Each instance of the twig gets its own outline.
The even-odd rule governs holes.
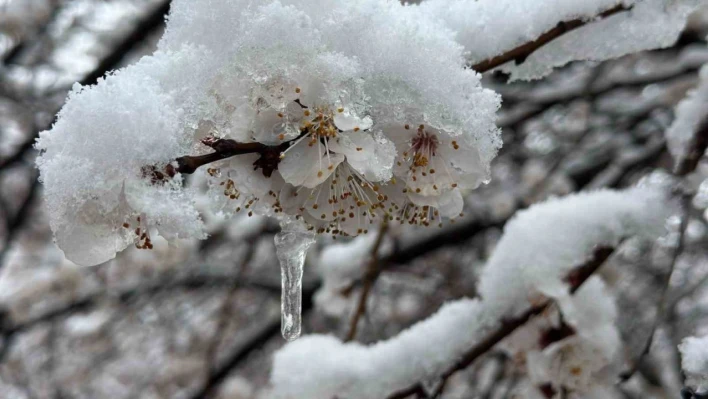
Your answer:
[[[698,166],[699,162],[708,148],[708,115],[703,121],[697,130],[689,147],[689,150],[686,155],[679,164],[677,164],[673,174],[679,176],[685,176],[695,171]]]
[[[272,339],[280,336],[280,317],[279,315],[270,319],[259,332],[255,334],[242,345],[237,348],[231,353],[227,354],[224,362],[213,370],[200,390],[190,397],[192,399],[202,399],[211,398],[220,385],[227,379],[231,372],[250,356],[268,343]],[[313,303],[312,299],[318,287],[314,287],[310,289],[303,290],[303,312],[309,311],[313,307]]]
[[[632,7],[627,7],[622,4],[616,6],[601,13],[595,19],[575,19],[570,21],[560,22],[553,28],[540,36],[534,41],[528,42],[505,53],[473,65],[471,68],[480,73],[486,72],[491,70],[510,61],[514,61],[518,64],[523,63],[529,56],[540,48],[565,34],[595,21],[598,19],[603,19],[619,13],[629,11]]]
[[[380,274],[378,253],[388,229],[388,223],[383,222],[381,225],[376,239],[371,250],[370,258],[364,276],[362,289],[356,309],[350,321],[349,329],[344,342],[352,341],[356,336],[358,324],[361,318],[366,312],[366,304],[370,291]]]
[[[170,0],[162,0],[151,12],[138,22],[132,31],[126,36],[121,39],[111,53],[100,61],[99,65],[95,68],[80,81],[82,85],[94,84],[100,77],[104,76],[106,72],[113,70],[119,67],[127,54],[148,38],[154,32],[159,28],[165,25],[165,16],[169,12],[170,4]]]
[[[442,373],[440,377],[443,382],[438,389],[441,389],[445,381],[457,372],[468,367],[477,359],[489,351],[501,341],[522,326],[533,317],[542,313],[552,302],[548,300],[543,303],[534,306],[519,316],[503,321],[498,329],[491,333],[487,337],[465,352],[459,360]],[[614,251],[613,247],[598,247],[590,259],[583,265],[579,267],[569,274],[566,279],[570,286],[570,292],[574,293],[601,267]],[[424,387],[420,382],[389,395],[386,399],[403,399]]]
[[[262,156],[254,163],[255,168],[259,168],[263,169],[263,174],[269,178],[276,169],[281,158],[281,153],[290,146],[290,142],[286,142],[276,146],[270,146],[255,142],[249,143],[240,143],[230,139],[208,139],[201,142],[215,150],[215,152],[209,154],[197,156],[184,156],[176,159],[178,167],[174,168],[168,165],[166,173],[172,177],[177,172],[184,174],[193,174],[199,167],[231,157],[239,155],[258,153]],[[163,180],[159,176],[157,180]]]
[[[241,286],[239,282],[247,271],[248,265],[254,255],[256,246],[253,237],[246,241],[247,248],[247,252],[240,264],[239,270],[231,286],[226,294],[219,311],[218,322],[212,341],[206,351],[205,361],[207,362],[207,367],[210,373],[215,372],[216,360],[216,352],[222,340],[224,332],[228,324],[229,315],[233,312],[232,302],[236,294],[238,293]]]
[[[9,252],[13,242],[29,217],[34,205],[37,194],[39,190],[39,184],[37,180],[36,172],[33,171],[31,181],[32,183],[28,192],[18,211],[15,214],[11,219],[8,213],[7,218],[7,225],[6,229],[7,233],[3,246],[0,250],[0,268],[4,267],[4,260]]]
[[[644,356],[649,353],[658,327],[665,317],[669,308],[667,299],[671,280],[676,268],[677,262],[685,247],[685,231],[687,227],[689,217],[690,201],[690,196],[683,194],[682,199],[683,214],[679,228],[679,235],[677,245],[672,254],[670,265],[658,303],[658,310],[648,338],[642,350],[635,360],[634,363],[630,369],[620,374],[620,382],[624,382],[630,379],[637,371]]]

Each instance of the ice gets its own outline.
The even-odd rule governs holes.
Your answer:
[[[287,220],[281,223],[281,231],[275,237],[276,252],[281,268],[281,331],[284,338],[289,341],[293,341],[299,337],[301,332],[302,288],[302,280],[305,260],[307,251],[311,245],[315,243],[314,234],[306,229],[302,223],[294,220]]]

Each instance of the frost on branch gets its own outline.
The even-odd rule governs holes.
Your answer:
[[[672,124],[666,132],[667,144],[670,151],[674,159],[676,165],[682,164],[686,159],[695,139],[700,135],[706,136],[708,133],[708,66],[703,66],[700,71],[700,78],[698,86],[690,92],[688,96],[677,105],[675,112],[675,118]],[[699,132],[702,128],[705,132]],[[700,157],[703,154],[696,154]]]
[[[420,7],[446,21],[449,27],[457,32],[457,38],[466,48],[471,66],[490,59],[537,39],[547,32],[570,21],[592,21],[581,27],[566,33],[540,48],[527,58],[517,60],[521,65],[507,64],[501,69],[512,74],[512,80],[520,79],[528,80],[541,78],[551,72],[553,68],[562,66],[572,61],[583,60],[601,61],[649,49],[668,47],[674,43],[683,29],[687,17],[701,2],[697,0],[581,0],[574,1],[558,0],[506,0],[490,2],[461,0],[426,0]],[[627,10],[614,13],[606,18],[599,18],[603,13],[620,8]]]
[[[662,193],[654,188],[634,188],[623,192],[601,191],[554,199],[521,212],[506,225],[504,234],[480,277],[480,299],[464,299],[446,304],[435,315],[415,325],[393,338],[368,346],[355,343],[344,344],[336,338],[328,336],[308,336],[286,346],[275,355],[271,379],[276,397],[330,398],[334,396],[350,398],[382,397],[424,381],[435,381],[463,354],[501,326],[502,320],[514,318],[545,298],[556,299],[563,318],[577,333],[546,348],[536,348],[535,364],[539,381],[552,376],[565,387],[579,390],[590,389],[596,372],[612,361],[618,349],[618,334],[613,323],[616,313],[612,300],[602,300],[600,306],[589,306],[588,298],[604,294],[604,285],[600,280],[592,279],[578,291],[577,296],[571,296],[566,277],[600,245],[616,245],[624,238],[634,236],[653,238],[663,232],[664,221],[669,211]],[[585,367],[576,370],[577,362],[583,362]]]
[[[94,87],[75,88],[53,129],[42,134],[37,147],[44,152],[38,161],[46,191],[52,227],[59,244],[69,259],[86,265],[104,262],[131,243],[149,249],[150,235],[157,232],[170,240],[204,236],[200,218],[194,207],[194,191],[183,186],[184,174],[196,172],[208,176],[213,211],[298,217],[317,233],[352,236],[368,232],[371,225],[387,220],[437,227],[444,219],[458,216],[462,208],[462,190],[472,189],[489,179],[489,165],[501,144],[494,116],[501,102],[498,95],[481,87],[478,74],[464,68],[463,50],[449,30],[422,11],[405,12],[397,1],[368,0],[351,2],[317,0],[283,1],[226,0],[209,2],[173,0],[166,32],[155,54],[107,77]]]
[[[697,392],[704,392],[708,391],[708,336],[702,337],[689,337],[683,340],[679,348],[682,359],[682,368],[688,379],[686,383],[690,386],[695,387]]]

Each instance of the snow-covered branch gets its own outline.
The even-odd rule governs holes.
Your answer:
[[[545,32],[537,38],[512,49],[492,58],[477,63],[472,66],[474,70],[481,73],[489,71],[509,62],[513,61],[516,65],[521,64],[532,54],[543,46],[565,34],[595,21],[595,19],[575,19],[568,21],[561,21],[553,28]],[[611,8],[598,14],[596,19],[604,19],[616,14],[629,11],[632,7],[619,4]]]
[[[276,354],[271,379],[276,397],[330,398],[335,395],[348,398],[395,397],[395,392],[415,392],[422,386],[435,385],[455,371],[459,365],[466,365],[516,329],[526,320],[544,309],[550,297],[557,301],[565,317],[582,336],[589,316],[571,295],[612,251],[600,250],[590,262],[586,262],[587,256],[603,245],[616,246],[624,238],[633,236],[654,237],[662,232],[668,209],[661,193],[651,188],[636,188],[623,192],[601,191],[552,200],[520,213],[507,224],[504,235],[484,269],[479,283],[480,299],[465,299],[447,304],[433,316],[390,339],[368,346],[355,343],[344,344],[331,336],[308,336],[288,345]],[[594,327],[608,328],[607,332],[587,332],[588,336],[600,335],[599,339],[587,338],[596,345],[604,340],[608,346],[617,340],[612,325]],[[599,347],[599,365],[609,360],[617,347]],[[592,367],[582,372],[587,380],[594,371]]]
[[[694,171],[708,147],[708,66],[704,66],[699,73],[699,83],[676,108],[676,117],[666,134],[669,149],[675,161],[675,172],[679,175],[684,175]]]
[[[553,0],[536,1],[532,0],[506,0],[490,2],[459,0],[429,0],[423,2],[419,7],[443,20],[456,33],[458,41],[464,45],[471,65],[490,66],[496,66],[503,61],[524,61],[518,65],[507,64],[502,67],[503,71],[511,73],[513,79],[536,79],[545,76],[555,68],[577,60],[601,61],[648,49],[666,47],[673,43],[683,29],[687,17],[701,2],[697,0],[609,0],[575,1]],[[497,57],[508,52],[513,56],[490,62]],[[564,25],[575,28],[568,32]],[[542,48],[531,43],[543,44]]]

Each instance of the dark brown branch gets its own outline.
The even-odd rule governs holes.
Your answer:
[[[202,142],[215,150],[215,152],[209,154],[196,156],[184,156],[176,159],[178,167],[176,169],[168,166],[166,173],[171,176],[178,172],[184,174],[192,174],[200,167],[215,162],[235,156],[255,153],[260,154],[260,158],[254,163],[254,169],[262,169],[265,176],[270,177],[277,168],[283,152],[290,146],[290,141],[276,146],[270,146],[255,142],[251,143],[240,143],[230,139],[217,139],[215,140],[205,140]]]
[[[465,352],[461,358],[446,370],[440,376],[443,383],[454,374],[470,366],[473,362],[496,346],[500,342],[522,326],[533,317],[539,315],[548,308],[552,302],[548,300],[543,303],[532,307],[521,315],[502,322],[500,327],[474,346]],[[567,276],[566,280],[570,285],[570,292],[574,293],[601,267],[614,251],[613,247],[599,247],[585,264],[576,269]],[[424,388],[421,382],[408,387],[389,395],[386,399],[403,399]]]
[[[545,45],[567,33],[593,22],[598,19],[603,19],[619,13],[629,11],[632,7],[627,7],[621,4],[616,6],[601,13],[595,19],[576,19],[569,21],[560,22],[555,27],[543,34],[535,40],[524,44],[500,55],[473,65],[471,68],[480,73],[486,72],[491,70],[510,61],[514,61],[518,64],[522,63],[533,53]]]
[[[122,38],[112,50],[110,54],[101,60],[98,66],[91,72],[82,79],[80,83],[84,85],[93,84],[107,72],[118,68],[129,53],[147,39],[154,32],[165,25],[165,16],[169,11],[171,2],[168,0],[161,0],[154,8],[151,12],[138,22],[130,34]]]
[[[253,354],[257,352],[267,344],[272,339],[280,337],[281,331],[281,325],[280,316],[269,319],[262,329],[233,351],[233,352],[226,354],[224,362],[216,367],[209,376],[207,380],[200,390],[190,397],[192,399],[203,399],[212,398],[214,394],[223,382],[228,378],[232,371]],[[313,308],[313,300],[314,294],[319,287],[314,287],[303,290],[303,314]]]
[[[234,310],[232,304],[233,301],[239,291],[240,283],[248,269],[248,266],[254,255],[256,247],[255,239],[258,235],[246,241],[247,251],[244,257],[239,261],[240,266],[232,285],[227,292],[220,307],[217,326],[211,342],[206,351],[205,359],[207,368],[211,374],[215,371],[218,347],[221,343],[229,321]]]
[[[701,159],[708,148],[708,117],[706,117],[697,130],[690,144],[688,152],[681,162],[675,168],[674,174],[678,176],[685,176],[696,170]]]
[[[367,265],[367,268],[364,275],[364,280],[362,289],[356,309],[350,321],[349,329],[346,337],[345,342],[355,339],[357,331],[358,324],[361,318],[366,312],[366,305],[369,294],[375,282],[380,274],[378,253],[388,229],[388,223],[383,223],[380,227],[376,240],[371,250],[371,258]]]

